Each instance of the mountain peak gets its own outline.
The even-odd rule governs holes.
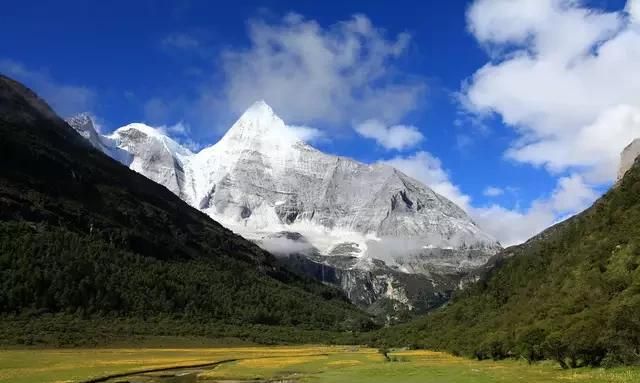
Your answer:
[[[269,127],[263,125],[276,122],[283,122],[276,114],[272,108],[263,100],[260,100],[255,102],[244,112],[236,123],[237,124],[244,121],[253,123],[254,126],[259,127]]]
[[[149,146],[149,140],[155,141],[173,155],[177,155],[187,156],[192,154],[192,152],[173,139],[161,128],[157,128],[141,123],[132,123],[121,127],[114,131],[109,137],[117,142],[119,146],[131,148],[142,144],[142,147]]]
[[[143,123],[131,123],[117,129],[114,133],[120,133],[131,130],[135,130],[145,134],[145,135],[158,138],[163,138],[167,135],[163,131],[157,128],[147,125]]]
[[[249,107],[245,113],[251,111],[259,113],[267,113],[274,114],[273,109],[268,105],[264,99],[263,99],[256,101]]]
[[[284,130],[286,126],[284,122],[263,99],[253,103],[240,117],[227,132],[222,140],[227,140],[231,139],[245,142],[254,141],[272,135],[277,132]]]
[[[82,112],[68,118],[66,119],[72,120],[76,119],[78,120],[82,119],[83,120],[92,120],[92,117],[90,113],[85,111],[86,112]]]
[[[91,114],[87,112],[84,112],[68,118],[64,121],[70,126],[78,133],[87,140],[95,147],[102,150],[103,145],[103,141],[94,122],[94,120]]]
[[[71,126],[77,130],[87,131],[96,130],[95,125],[93,118],[91,114],[87,112],[83,112],[68,118],[65,121]]]

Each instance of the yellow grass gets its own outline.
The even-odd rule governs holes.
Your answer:
[[[297,364],[301,364],[306,363],[317,360],[326,359],[329,357],[325,356],[289,356],[287,357],[278,357],[268,358],[252,359],[244,360],[237,362],[237,366],[241,368],[280,368],[289,366]]]
[[[215,368],[199,371],[198,379],[201,383],[223,380],[287,379],[302,383],[386,383],[391,382],[414,383],[432,382],[443,383],[561,383],[565,382],[604,383],[640,383],[640,369],[624,368],[615,370],[593,369],[563,370],[553,363],[547,362],[529,366],[525,363],[516,361],[480,362],[433,351],[398,351],[389,353],[393,362],[386,362],[381,354],[375,349],[350,347],[308,346],[292,347],[259,347],[183,348],[158,349],[153,348],[46,350],[0,350],[0,383],[66,383],[82,381],[94,377],[153,368],[195,365],[233,359],[237,361],[220,365]],[[162,374],[148,374],[147,381],[152,382]]]

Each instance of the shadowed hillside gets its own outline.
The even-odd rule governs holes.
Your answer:
[[[370,327],[369,318],[348,304],[340,291],[298,276],[279,266],[270,254],[231,232],[182,201],[167,189],[128,169],[94,149],[32,92],[9,78],[0,75],[0,239],[0,311],[4,316],[2,337],[12,337],[12,322],[17,328],[25,317],[46,327],[47,318],[78,318],[96,323],[103,319],[133,318],[138,321],[165,319],[183,333],[189,333],[189,324],[195,326],[193,332],[200,334],[215,326],[252,325],[283,326],[314,330],[350,330]],[[152,324],[131,326],[154,334]],[[171,325],[158,331],[169,334],[173,331]]]

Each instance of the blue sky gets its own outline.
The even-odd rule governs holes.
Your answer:
[[[622,147],[640,133],[640,85],[633,78],[638,58],[640,2],[635,0],[589,1],[548,0],[400,1],[353,2],[269,1],[214,2],[206,1],[13,2],[4,5],[0,21],[0,71],[32,86],[64,116],[87,110],[97,117],[104,133],[131,122],[145,122],[153,126],[170,126],[180,123],[188,129],[174,138],[198,146],[214,143],[252,101],[264,98],[287,123],[312,127],[323,135],[311,143],[323,150],[367,162],[386,161],[420,179],[463,206],[478,221],[504,243],[516,243],[543,228],[589,205],[615,178],[614,160]]]

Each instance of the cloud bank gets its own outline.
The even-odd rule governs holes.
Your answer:
[[[638,18],[639,0],[632,0],[627,3],[626,11],[608,12],[586,8],[577,0],[478,0],[470,8],[467,15],[469,29],[476,39],[490,50],[494,58],[473,75],[463,92],[466,104],[471,111],[478,114],[496,114],[521,137],[513,143],[505,156],[516,161],[544,167],[554,174],[577,171],[592,183],[610,182],[615,177],[620,151],[634,138],[640,136],[640,79],[637,75],[637,67],[640,60],[640,26]]]
[[[399,168],[428,184],[437,175],[434,189],[458,203],[485,229],[506,245],[519,243],[551,225],[589,206],[598,195],[598,187],[608,186],[615,177],[621,150],[633,139],[640,136],[640,78],[636,74],[637,64],[640,60],[640,0],[629,0],[623,10],[608,12],[585,7],[579,0],[476,0],[467,11],[468,30],[486,50],[491,59],[466,81],[461,92],[461,99],[466,113],[482,118],[495,115],[516,133],[517,137],[505,153],[507,159],[544,168],[558,180],[552,193],[532,202],[529,207],[509,209],[499,205],[477,206],[450,180],[446,172],[438,170],[438,162],[423,154],[392,160]],[[501,194],[497,189],[487,188],[484,194],[491,197]]]
[[[316,122],[326,122],[336,125],[375,118],[393,125],[415,108],[425,87],[421,80],[401,74],[397,67],[397,60],[406,53],[411,38],[406,32],[388,38],[384,30],[375,27],[365,15],[355,15],[351,19],[326,27],[296,14],[289,14],[275,23],[269,23],[264,20],[251,20],[248,24],[250,46],[244,49],[228,49],[222,56],[223,70],[226,80],[223,89],[223,95],[232,112],[240,113],[255,100],[264,99],[289,122],[310,124]]]

